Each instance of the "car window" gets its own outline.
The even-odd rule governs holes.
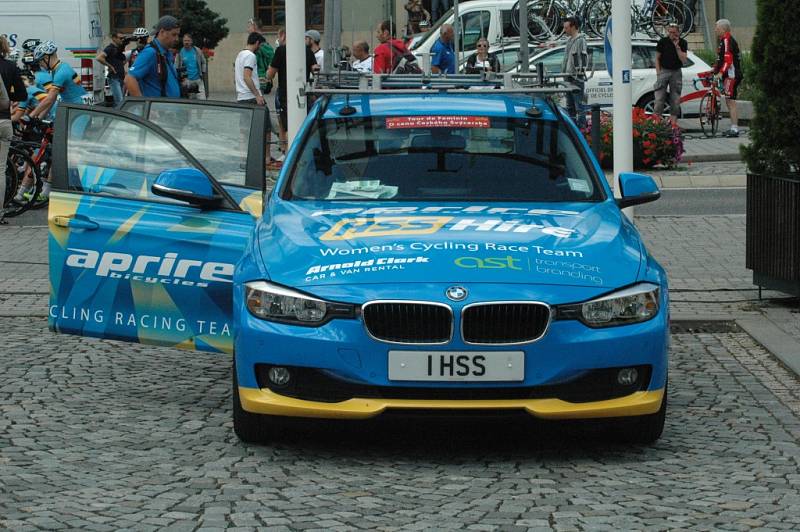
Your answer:
[[[498,59],[502,71],[507,71],[519,65],[519,55],[520,49],[516,47],[512,48],[496,50],[495,54]],[[529,57],[532,57],[540,51],[534,46],[529,46]]]
[[[194,167],[172,144],[147,127],[120,116],[95,113],[74,109],[69,111],[69,133],[67,139],[67,164],[70,190],[101,194],[108,194],[118,197],[143,200],[154,200],[182,203],[178,201],[158,196],[151,192],[151,185],[164,170],[180,168]]]
[[[589,59],[589,63],[594,71],[598,71],[603,72],[607,71],[607,67],[606,63],[605,52],[602,47],[594,46],[588,47]]]
[[[635,46],[633,49],[632,60],[632,69],[648,69],[655,68],[656,48],[652,47]]]
[[[208,105],[192,105],[164,102],[152,102],[148,120],[160,126],[174,138],[205,167],[218,182],[242,186],[246,184],[246,165],[252,113],[249,109]]]
[[[533,201],[552,202],[600,200],[603,194],[581,155],[581,149],[558,121],[528,118],[441,115],[437,116],[390,116],[329,119],[318,121],[304,142],[301,153],[290,177],[285,197],[301,200],[471,201]]]
[[[540,62],[544,64],[545,72],[553,74],[560,73],[564,57],[564,47],[551,52],[544,56],[536,60],[535,64]]]
[[[477,41],[482,37],[488,37],[492,12],[484,10],[468,12],[461,17],[462,38],[460,46],[463,51],[468,51],[475,50]]]
[[[512,20],[512,10],[501,10],[502,26],[502,35],[504,38],[511,37],[519,37],[519,31],[515,29]]]

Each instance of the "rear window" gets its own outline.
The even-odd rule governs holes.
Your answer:
[[[305,200],[470,201],[514,201],[547,202],[596,201],[604,199],[604,194],[577,141],[556,121],[520,118],[439,115],[435,116],[392,116],[324,119],[317,121],[306,138],[298,160],[291,172],[284,193],[284,198]]]

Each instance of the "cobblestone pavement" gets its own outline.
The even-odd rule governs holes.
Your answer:
[[[800,381],[743,332],[674,334],[671,355],[670,408],[664,437],[651,447],[625,447],[600,438],[595,426],[535,423],[528,419],[387,420],[359,425],[308,425],[268,446],[243,446],[231,432],[229,360],[221,356],[51,334],[46,329],[46,230],[42,228],[4,228],[0,233],[0,369],[0,529],[19,530],[219,529],[415,529],[696,530],[800,529]],[[779,315],[787,332],[799,333],[797,314],[778,303],[755,305],[750,275],[744,266],[744,217],[740,216],[639,217],[636,221],[652,252],[671,273],[673,315],[730,317],[749,312]]]
[[[798,382],[744,333],[679,335],[673,337],[669,416],[665,436],[654,446],[629,448],[600,440],[592,427],[478,419],[439,422],[395,419],[360,426],[326,425],[281,438],[271,446],[246,446],[237,442],[230,425],[229,361],[219,356],[80,338],[51,336],[41,319],[4,318],[0,327],[6,346],[0,365],[4,380],[0,390],[0,527],[13,530],[75,528],[97,530],[219,527],[316,529],[379,528],[612,530],[681,528],[743,530],[755,527],[792,530],[800,529],[800,396]]]

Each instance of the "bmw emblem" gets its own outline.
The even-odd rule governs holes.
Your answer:
[[[446,296],[451,300],[457,302],[466,299],[468,292],[466,288],[459,286],[452,286],[446,290]]]

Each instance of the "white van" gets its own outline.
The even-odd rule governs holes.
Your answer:
[[[20,49],[25,40],[35,38],[54,41],[57,45],[59,59],[71,65],[80,77],[82,86],[93,95],[95,102],[102,102],[105,77],[103,66],[93,60],[102,43],[102,33],[99,0],[0,0],[0,33],[7,37],[12,47]]]
[[[519,32],[513,28],[511,12],[518,0],[472,0],[459,4],[459,15],[461,30],[459,47],[462,62],[476,50],[477,39],[485,36],[492,45],[498,45],[505,40],[514,39],[519,39]],[[444,23],[453,24],[454,17],[452,8],[433,25],[431,29],[413,42],[410,50],[419,57],[430,52],[433,45],[439,37],[439,30]]]

